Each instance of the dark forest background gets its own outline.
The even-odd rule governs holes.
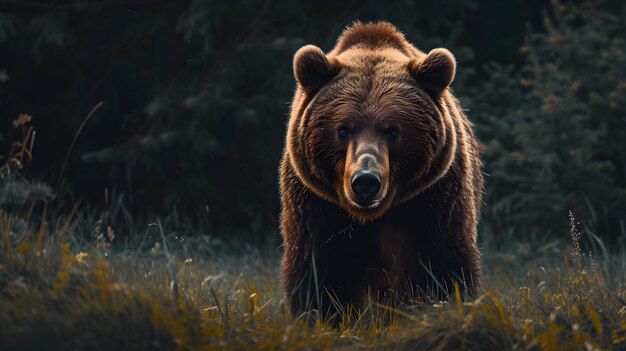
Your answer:
[[[329,51],[344,27],[357,19],[363,21],[386,20],[396,25],[423,52],[443,45],[458,57],[458,74],[452,88],[478,129],[488,181],[481,229],[499,236],[550,235],[568,227],[568,209],[572,209],[587,231],[613,243],[626,232],[626,115],[626,3],[618,0],[560,2],[539,0],[405,1],[148,1],[134,0],[18,1],[0,0],[0,145],[7,151],[23,133],[11,123],[21,114],[30,114],[36,133],[32,160],[19,176],[3,183],[1,197],[5,211],[19,201],[6,199],[21,196],[22,202],[53,201],[56,208],[104,210],[111,225],[124,227],[122,217],[150,220],[156,216],[170,216],[182,230],[218,236],[261,240],[278,237],[278,162],[282,151],[289,104],[295,85],[291,67],[293,53],[304,44],[314,44]],[[104,104],[87,119],[89,113],[101,100]]]

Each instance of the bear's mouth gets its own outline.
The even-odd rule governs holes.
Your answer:
[[[378,206],[380,202],[381,201],[377,199],[369,201],[365,204],[361,204],[361,206],[366,207],[366,208],[371,207],[373,208]]]
[[[359,198],[353,195],[348,195],[347,197],[350,203],[351,207],[353,207],[362,210],[374,210],[380,206],[386,199],[386,195],[386,191],[381,191],[381,195],[371,199],[364,200],[366,199]]]
[[[358,202],[353,199],[349,199],[354,208],[355,207],[362,210],[374,209],[378,207],[380,205],[381,201],[382,200],[377,199],[371,200],[367,202]]]

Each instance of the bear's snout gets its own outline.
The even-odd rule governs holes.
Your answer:
[[[352,213],[365,220],[377,217],[386,211],[389,202],[387,198],[390,180],[389,173],[389,161],[387,140],[379,135],[375,126],[369,126],[357,131],[347,147],[346,159],[343,174],[343,196],[345,207]]]
[[[345,170],[343,178],[343,192],[340,196],[341,203],[344,208],[359,221],[366,222],[379,217],[386,212],[393,200],[395,192],[390,183],[388,157],[384,154],[373,155],[369,154],[364,154],[356,160],[349,157],[351,161]]]
[[[361,206],[367,207],[376,204],[378,201],[376,197],[382,186],[382,182],[380,174],[378,172],[367,170],[361,170],[356,172],[352,179],[351,186],[356,198],[356,202]]]

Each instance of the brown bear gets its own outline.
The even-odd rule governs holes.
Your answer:
[[[318,46],[306,45],[296,52],[293,64],[297,87],[291,108],[285,147],[280,170],[281,214],[280,221],[284,247],[281,269],[282,279],[291,310],[296,315],[316,309],[324,315],[337,310],[337,305],[362,308],[371,294],[407,303],[417,297],[445,298],[457,283],[465,293],[473,294],[479,278],[480,255],[477,245],[477,223],[483,189],[483,181],[478,149],[472,125],[448,87],[453,80],[456,68],[455,58],[447,49],[438,48],[426,54],[413,47],[393,25],[384,22],[365,24],[357,22],[346,29],[331,52],[326,55]]]

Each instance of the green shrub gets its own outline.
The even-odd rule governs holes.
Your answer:
[[[622,5],[615,9],[600,1],[585,1],[578,6],[553,1],[550,11],[545,14],[544,30],[537,32],[529,31],[522,51],[526,58],[520,70],[507,67],[492,66],[487,69],[488,78],[476,89],[473,109],[482,141],[488,180],[485,220],[501,229],[512,225],[521,228],[550,231],[558,228],[570,208],[584,218],[595,218],[594,226],[608,237],[615,239],[620,235],[620,220],[626,210],[626,87],[626,25],[622,20],[626,8]]]

